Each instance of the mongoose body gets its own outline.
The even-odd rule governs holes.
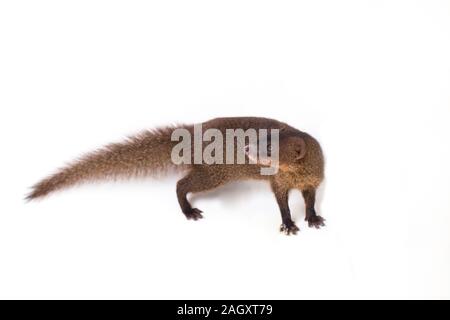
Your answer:
[[[318,228],[324,225],[324,219],[316,214],[314,206],[316,190],[324,178],[324,159],[320,145],[313,137],[286,124],[272,119],[251,117],[237,117],[233,118],[218,118],[202,123],[203,130],[216,129],[225,135],[227,130],[234,129],[277,130],[279,134],[279,158],[277,162],[277,173],[263,176],[260,169],[266,165],[262,162],[238,164],[216,163],[210,164],[194,162],[193,156],[191,163],[175,165],[172,159],[172,151],[178,142],[173,140],[172,133],[178,128],[194,134],[194,125],[184,125],[157,129],[143,132],[120,143],[114,143],[84,156],[35,185],[27,198],[32,199],[43,197],[54,191],[88,181],[112,178],[131,178],[137,176],[146,176],[165,171],[173,166],[187,173],[177,184],[177,196],[182,211],[188,219],[197,220],[203,217],[200,210],[192,207],[187,199],[187,194],[208,191],[232,181],[252,179],[269,181],[281,212],[282,224],[280,230],[287,234],[294,234],[299,230],[291,218],[288,202],[288,197],[290,189],[297,189],[301,191],[305,201],[306,214],[305,219],[310,227]],[[236,145],[234,150],[238,152]]]

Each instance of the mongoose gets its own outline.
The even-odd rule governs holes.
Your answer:
[[[96,151],[89,153],[51,175],[33,186],[31,193],[27,196],[28,200],[43,197],[54,191],[72,186],[83,182],[111,178],[128,178],[164,172],[171,167],[181,169],[187,173],[177,184],[176,189],[178,201],[182,211],[187,219],[197,220],[203,218],[201,210],[192,207],[187,198],[188,193],[197,193],[213,189],[232,181],[248,179],[268,180],[281,212],[282,225],[279,230],[286,234],[296,234],[299,229],[292,220],[288,203],[288,194],[291,189],[299,189],[303,195],[306,212],[305,219],[310,227],[319,228],[324,225],[324,218],[316,214],[315,207],[316,190],[324,178],[324,158],[320,145],[313,137],[286,124],[272,119],[252,117],[233,117],[229,118],[218,118],[202,123],[203,130],[214,128],[225,134],[227,129],[264,129],[268,130],[277,129],[279,133],[279,156],[277,173],[272,175],[262,175],[260,170],[264,162],[238,164],[216,163],[210,164],[193,162],[176,165],[172,160],[172,151],[179,141],[173,141],[172,133],[177,129],[184,129],[193,134],[194,125],[184,125],[168,127],[145,131],[120,143],[112,143]]]

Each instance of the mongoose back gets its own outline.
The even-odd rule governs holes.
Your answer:
[[[238,164],[218,163],[207,164],[195,162],[193,154],[190,163],[174,164],[171,153],[179,141],[174,141],[172,135],[175,129],[181,129],[194,135],[194,125],[181,125],[145,131],[119,143],[113,143],[87,154],[34,185],[27,197],[28,200],[44,197],[50,193],[85,182],[98,180],[144,176],[165,172],[171,168],[178,168],[186,172],[185,176],[178,181],[176,189],[178,201],[182,211],[187,219],[197,220],[203,218],[201,210],[192,207],[187,198],[188,194],[211,190],[232,181],[252,179],[268,180],[280,209],[282,222],[280,231],[286,234],[296,234],[299,229],[292,220],[288,203],[288,197],[290,189],[299,189],[303,195],[306,213],[305,219],[310,227],[319,228],[324,225],[324,219],[316,214],[315,207],[316,190],[324,178],[324,158],[320,145],[313,137],[286,124],[272,119],[252,117],[234,117],[230,118],[217,118],[200,124],[204,130],[211,129],[217,130],[225,135],[227,130],[232,129],[279,130],[279,156],[276,174],[262,175],[260,169],[268,164],[263,162]],[[247,161],[251,156],[246,153]],[[233,150],[237,152],[237,144]],[[223,146],[223,153],[227,151]],[[202,141],[202,147],[206,142]]]

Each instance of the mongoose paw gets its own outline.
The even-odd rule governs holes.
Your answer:
[[[280,227],[280,232],[281,232],[287,235],[293,234],[294,236],[299,230],[299,228],[295,225],[296,224],[292,222],[288,224],[283,223]]]
[[[317,228],[315,229],[320,229],[320,228],[325,226],[325,220],[323,217],[315,215],[314,215],[309,217],[308,216],[307,222],[308,220],[308,226],[312,228],[313,227]]]
[[[202,219],[203,217],[201,213],[202,213],[202,211],[196,208],[192,208],[189,212],[185,213],[186,218],[189,220],[195,220]]]

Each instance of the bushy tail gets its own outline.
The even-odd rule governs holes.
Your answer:
[[[171,152],[173,147],[177,142],[171,142],[171,134],[175,127],[167,127],[151,131],[147,131],[129,138],[123,142],[110,144],[103,148],[83,156],[74,162],[59,170],[54,174],[39,182],[32,187],[32,191],[26,197],[27,200],[43,197],[54,191],[70,187],[83,182],[107,179],[128,178],[150,175],[163,172],[174,165],[171,160]]]

